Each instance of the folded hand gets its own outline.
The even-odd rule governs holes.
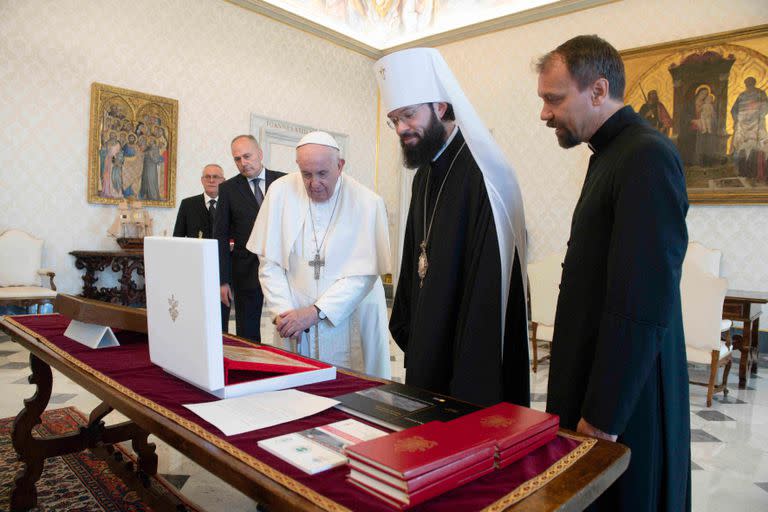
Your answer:
[[[276,328],[281,337],[285,338],[297,336],[298,334],[316,324],[319,320],[317,310],[313,305],[308,307],[300,308],[284,312],[278,315],[275,320]]]

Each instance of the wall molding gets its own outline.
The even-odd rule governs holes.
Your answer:
[[[423,46],[434,47],[451,43],[547,19],[565,15],[622,0],[565,0],[461,27],[393,46],[381,48],[371,46],[358,40],[262,0],[224,0],[248,10],[268,17],[376,60],[387,54],[404,49]]]

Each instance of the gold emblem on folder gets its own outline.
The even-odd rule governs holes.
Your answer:
[[[173,322],[175,322],[179,314],[178,308],[179,304],[174,295],[172,294],[168,300],[169,307],[168,311]]]
[[[512,426],[514,422],[512,419],[501,415],[491,415],[481,420],[481,424],[483,427],[496,428],[504,428]]]
[[[435,441],[426,439],[420,436],[413,436],[396,441],[394,448],[396,453],[409,452],[407,453],[422,452],[433,448],[439,444]]]

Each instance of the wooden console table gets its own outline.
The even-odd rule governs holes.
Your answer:
[[[748,370],[752,376],[757,374],[757,363],[759,352],[759,318],[762,312],[762,304],[768,303],[768,292],[759,292],[739,290],[728,290],[723,307],[723,318],[743,323],[742,336],[734,336],[734,348],[741,351],[739,370],[739,389],[745,389]]]
[[[75,257],[75,265],[77,269],[84,270],[82,296],[87,298],[129,306],[144,306],[146,302],[145,287],[139,288],[133,277],[134,270],[138,276],[144,276],[144,269],[143,250],[138,250],[100,251],[90,251],[78,250],[68,253]],[[96,273],[108,268],[121,275],[118,279],[119,286],[109,288],[105,287],[98,288],[95,284],[98,280]]]

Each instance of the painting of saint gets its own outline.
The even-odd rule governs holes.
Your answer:
[[[110,130],[109,137],[104,144],[104,157],[101,176],[101,183],[102,185],[100,193],[102,197],[109,198],[122,197],[121,191],[113,189],[112,182],[112,170],[116,157],[121,150],[120,143],[115,132]]]
[[[655,128],[668,136],[672,125],[672,119],[663,103],[659,102],[657,90],[649,91],[644,103],[641,107],[638,113],[642,117]]]
[[[768,133],[766,129],[766,116],[768,112],[768,97],[765,90],[757,87],[755,77],[749,75],[744,82],[745,90],[739,94],[730,112],[733,119],[734,133],[732,147],[732,155],[736,164],[739,176],[751,178],[760,183],[765,183],[768,176],[766,169],[766,157],[768,153]]]
[[[99,148],[90,155],[88,198],[90,202],[116,204],[122,199],[142,200],[146,206],[173,206],[175,201],[175,155],[178,108],[178,103],[173,100],[98,84],[92,84],[91,124],[91,147]]]
[[[143,164],[143,169],[141,177],[141,184],[139,196],[140,200],[157,200],[160,198],[158,174],[158,167],[162,162],[162,157],[160,154],[156,138],[150,136],[147,147],[144,153]]]
[[[716,143],[714,142],[715,133],[714,124],[715,120],[714,97],[711,93],[710,88],[706,85],[701,85],[696,91],[694,97],[694,117],[691,121],[690,129],[695,133],[695,140],[693,157],[691,161],[697,165],[707,165],[717,159],[717,154],[714,150]]]
[[[768,203],[768,133],[765,126],[768,113],[768,28],[758,28],[622,52],[627,80],[625,99],[652,126],[669,137],[676,145],[683,161],[690,202],[710,203]]]

